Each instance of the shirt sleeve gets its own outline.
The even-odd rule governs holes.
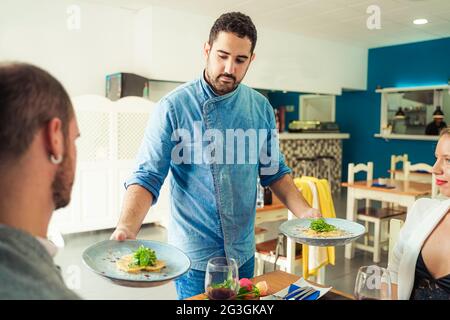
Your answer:
[[[268,125],[267,136],[260,149],[259,164],[259,175],[262,187],[265,187],[270,185],[284,176],[292,172],[285,162],[284,155],[280,152],[279,143],[278,131],[276,128],[275,118],[272,107],[268,101],[267,103],[266,109],[267,111]]]
[[[174,143],[171,139],[174,127],[171,104],[166,99],[162,99],[155,107],[155,111],[151,113],[145,131],[144,137],[137,156],[136,166],[131,176],[125,183],[125,189],[132,185],[139,185],[151,192],[153,196],[153,203],[154,205],[157,201],[161,187],[168,173],[171,159],[171,153]]]

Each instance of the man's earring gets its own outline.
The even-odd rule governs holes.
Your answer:
[[[61,163],[63,159],[63,157],[64,156],[60,155],[57,157],[56,158],[53,154],[51,155],[50,156],[50,160],[52,163],[56,165]]]

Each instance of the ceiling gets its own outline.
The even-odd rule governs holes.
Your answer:
[[[369,48],[450,37],[450,0],[229,0],[225,2],[212,0],[86,0],[86,1],[121,7],[132,10],[140,10],[150,5],[154,5],[213,17],[217,17],[222,13],[229,11],[240,11],[251,16],[257,27],[261,27],[345,43],[361,47]],[[371,5],[378,5],[381,10],[381,29],[369,30],[365,24],[370,14],[365,11]],[[425,25],[414,25],[412,21],[418,18],[427,18],[429,23]]]

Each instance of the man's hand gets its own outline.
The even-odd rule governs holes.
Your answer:
[[[322,216],[319,210],[312,208],[308,208],[308,209],[301,212],[301,214],[300,218],[321,218]]]
[[[113,233],[110,238],[110,240],[125,241],[123,240],[130,239],[136,239],[136,235],[134,234],[125,227],[120,227],[118,226]]]

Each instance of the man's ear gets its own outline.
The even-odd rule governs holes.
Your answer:
[[[206,60],[209,55],[211,50],[211,46],[208,41],[204,43],[203,52],[204,57]]]
[[[63,156],[64,152],[64,137],[62,127],[62,121],[58,118],[53,118],[47,123],[46,130],[46,138],[47,150],[49,154],[49,158],[52,154],[56,158]]]
[[[256,55],[254,52],[251,57],[250,62],[253,62],[254,58],[255,60]]]

